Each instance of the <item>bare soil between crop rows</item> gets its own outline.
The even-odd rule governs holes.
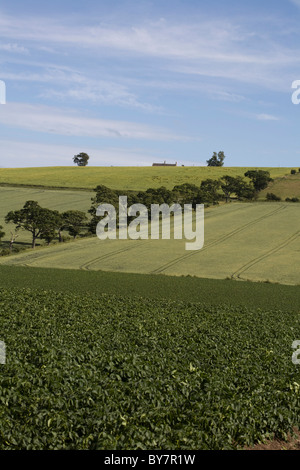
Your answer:
[[[297,436],[293,435],[293,436],[289,435],[286,441],[282,440],[278,440],[276,439],[264,442],[256,445],[252,447],[246,447],[245,450],[300,450],[300,430],[294,428],[294,432]]]

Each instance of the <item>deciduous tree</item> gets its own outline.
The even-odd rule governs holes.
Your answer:
[[[10,211],[5,218],[6,224],[11,222],[15,224],[17,229],[23,229],[30,232],[32,235],[32,248],[35,248],[37,239],[49,239],[50,234],[53,235],[59,224],[60,220],[60,215],[58,211],[53,211],[39,206],[38,202],[34,201],[27,201],[21,210]]]
[[[222,167],[224,164],[224,159],[226,158],[223,151],[219,151],[218,154],[215,152],[214,152],[212,157],[208,160],[207,161],[207,166]]]
[[[77,155],[76,154],[73,158],[74,163],[75,163],[79,166],[86,166],[88,165],[89,155],[83,152],[82,152]]]
[[[244,175],[244,176],[249,178],[251,181],[257,193],[262,190],[266,188],[270,182],[274,180],[270,177],[270,172],[263,170],[248,170]]]

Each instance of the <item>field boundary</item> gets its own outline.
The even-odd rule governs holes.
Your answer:
[[[175,276],[163,274],[151,274],[129,273],[56,268],[47,268],[7,265],[0,265],[0,287],[16,289],[29,288],[35,290],[48,290],[58,292],[74,292],[80,294],[88,294],[95,298],[102,293],[117,295],[121,297],[130,297],[166,299],[196,303],[201,303],[205,305],[218,305],[225,304],[235,306],[246,306],[256,308],[279,308],[288,312],[300,312],[300,290],[299,286],[260,281],[201,278],[192,276]]]

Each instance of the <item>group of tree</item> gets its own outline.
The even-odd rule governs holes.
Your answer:
[[[152,204],[167,204],[170,206],[175,203],[183,205],[191,203],[194,209],[197,204],[214,205],[223,200],[228,202],[233,196],[239,200],[251,200],[255,199],[260,191],[266,188],[268,184],[271,180],[269,172],[262,170],[251,170],[244,174],[245,179],[240,176],[235,176],[225,175],[218,179],[204,179],[199,186],[189,183],[174,186],[172,191],[163,186],[158,188],[148,188],[147,190],[136,193],[127,191],[114,190],[102,185],[97,186],[94,190],[96,194],[92,200],[92,205],[89,211],[91,218],[89,225],[90,232],[94,233],[99,219],[97,215],[97,207],[101,204],[110,204],[114,206],[118,219],[119,201],[119,196],[127,196],[127,202],[128,206],[138,203],[142,204],[147,207],[150,218],[151,214],[150,208]]]
[[[32,248],[35,248],[37,239],[45,240],[48,244],[57,237],[60,243],[63,241],[62,233],[64,230],[68,231],[69,235],[76,238],[87,225],[88,220],[85,213],[77,210],[69,210],[60,214],[57,210],[53,210],[41,207],[36,201],[27,201],[21,210],[11,211],[5,217],[5,223],[12,223],[16,225],[16,230],[23,229],[30,232],[32,237]],[[12,239],[11,241],[11,249],[12,247]]]
[[[10,240],[10,251],[17,236],[17,232],[22,229],[30,232],[32,237],[32,248],[35,248],[37,239],[45,240],[49,244],[55,239],[62,243],[63,239],[62,232],[67,231],[74,239],[84,231],[95,234],[97,225],[100,220],[96,210],[100,204],[113,204],[118,218],[119,196],[127,196],[127,203],[128,207],[134,204],[139,203],[147,207],[149,216],[151,218],[151,204],[166,204],[170,206],[179,203],[182,207],[186,204],[192,204],[193,209],[198,204],[217,204],[222,200],[229,201],[232,196],[240,200],[252,200],[256,198],[259,191],[266,188],[271,180],[269,172],[262,170],[249,170],[244,175],[247,179],[240,176],[225,175],[216,180],[207,178],[198,185],[187,183],[174,186],[171,191],[165,187],[153,188],[138,192],[114,190],[102,185],[97,186],[94,190],[96,194],[92,199],[92,203],[88,212],[90,215],[89,219],[84,212],[76,210],[69,210],[62,213],[58,211],[41,207],[36,201],[27,201],[22,209],[8,212],[4,222],[16,224],[16,232],[12,232],[12,236]],[[0,225],[0,240],[5,235]],[[131,218],[127,217],[129,223]]]

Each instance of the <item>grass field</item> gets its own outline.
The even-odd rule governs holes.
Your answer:
[[[113,189],[126,190],[145,190],[151,187],[154,188],[164,186],[168,189],[172,189],[176,185],[186,183],[190,183],[200,185],[202,180],[208,178],[217,179],[224,175],[239,176],[243,176],[246,171],[252,169],[247,167],[160,167],[91,167],[52,167],[30,168],[0,168],[0,184],[38,185],[52,187],[83,188],[92,189],[101,184]],[[269,171],[272,178],[281,177],[290,174],[290,168],[260,168]]]
[[[207,209],[205,213],[205,237],[204,246],[201,250],[185,251],[185,240],[173,240],[171,230],[171,240],[108,240],[102,241],[94,237],[48,247],[44,247],[0,259],[0,264],[22,266],[112,271],[153,274],[181,275],[223,279],[227,277],[244,280],[276,282],[295,285],[300,283],[300,257],[299,242],[300,226],[298,205],[286,203],[231,203]]]
[[[260,199],[265,199],[268,192],[270,192],[278,196],[283,200],[287,198],[292,198],[294,197],[300,199],[300,172],[298,172],[294,175],[287,175],[283,177],[279,177],[269,184],[268,188],[262,191],[259,196]]]
[[[40,206],[61,212],[71,209],[87,212],[91,205],[91,199],[94,195],[93,191],[52,190],[41,188],[0,187],[0,223],[4,228],[6,235],[3,240],[4,242],[8,242],[10,235],[10,231],[16,227],[12,224],[7,225],[4,223],[4,219],[7,213],[11,210],[17,210],[21,209],[27,200],[33,200],[39,202]],[[23,231],[20,234],[17,240],[17,244],[21,244],[30,245],[30,233]]]

